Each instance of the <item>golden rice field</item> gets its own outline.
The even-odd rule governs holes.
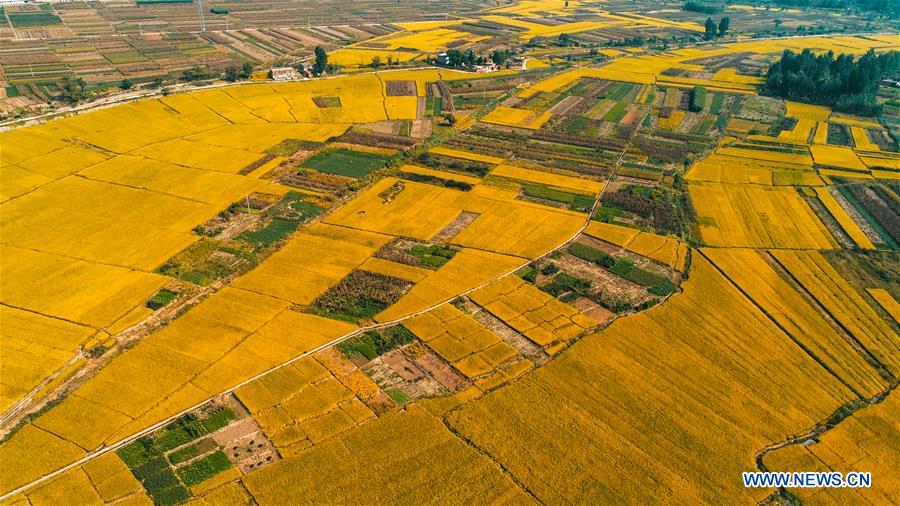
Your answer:
[[[896,40],[847,36],[829,38],[819,37],[739,42],[710,48],[690,48],[675,50],[659,56],[637,56],[620,58],[601,68],[577,68],[542,81],[527,88],[520,93],[519,97],[529,97],[536,93],[556,91],[581,78],[589,77],[642,84],[664,83],[674,86],[691,87],[702,84],[712,91],[721,91],[735,93],[755,93],[757,83],[744,80],[691,79],[660,75],[665,69],[705,70],[701,67],[684,63],[694,59],[746,52],[762,54],[780,53],[787,49],[799,51],[805,48],[831,49],[838,53],[862,54],[872,47],[887,47],[896,46]],[[815,106],[797,109],[799,114],[821,117],[822,111]]]
[[[548,111],[541,113],[524,109],[502,106],[498,106],[482,118],[481,121],[494,124],[534,130],[538,129],[552,117],[552,112]]]
[[[548,347],[571,340],[584,331],[597,325],[596,321],[582,314],[575,308],[558,300],[515,276],[508,276],[472,293],[470,297],[474,302],[538,345],[544,347]]]
[[[259,423],[267,437],[272,441],[284,456],[299,452],[326,439],[352,428],[374,416],[371,410],[358,399],[353,391],[349,389],[324,366],[311,357],[307,357],[281,368],[266,376],[248,384],[236,391],[237,396]],[[372,382],[363,375],[366,381]]]
[[[900,323],[900,303],[897,302],[889,292],[884,289],[878,288],[868,288],[867,291],[872,298],[889,314],[894,321]]]
[[[490,373],[505,361],[518,355],[516,349],[500,339],[498,335],[487,329],[471,316],[449,304],[445,304],[440,307],[404,322],[403,325],[423,341],[433,350],[468,378],[473,379]]]
[[[16,367],[5,367],[0,405],[5,409],[66,363],[91,336],[105,337],[137,322],[138,308],[169,279],[153,272],[167,260],[199,238],[191,230],[252,191],[270,188],[269,183],[256,177],[267,171],[259,169],[245,176],[237,173],[265,155],[264,151],[286,139],[321,141],[343,132],[352,123],[416,118],[416,97],[384,97],[384,80],[378,75],[361,75],[323,81],[243,86],[172,95],[101,110],[3,134],[2,180],[3,198],[0,229],[5,267],[0,298],[10,314],[8,322],[31,320],[25,325],[3,325],[3,356],[17,356]],[[328,288],[336,272],[319,271],[295,278],[292,286],[270,284],[261,291],[292,300],[306,300],[302,291],[285,294],[293,286]],[[305,254],[289,249],[241,282],[254,289],[272,280],[268,273]],[[393,72],[390,78],[415,80],[421,94],[427,81],[470,77],[465,73],[432,70]],[[318,96],[338,97],[342,107],[318,108],[311,99]],[[49,326],[65,327],[51,337],[35,338],[35,330]],[[309,242],[328,246],[329,238],[314,237]],[[135,135],[133,125],[138,118],[143,122],[140,135]]]
[[[592,221],[585,230],[585,234],[621,247],[632,252],[655,260],[680,272],[684,271],[688,249],[688,245],[674,238],[640,231],[636,229],[608,223]]]
[[[592,502],[653,502],[662,486],[669,501],[681,503],[715,502],[722,498],[750,502],[762,500],[769,492],[744,488],[734,477],[753,466],[753,454],[759,448],[805,429],[853,397],[849,390],[819,367],[705,260],[696,261],[684,292],[652,310],[613,323],[604,330],[581,340],[551,362],[513,384],[467,404],[447,415],[449,425],[503,466],[542,502],[553,502],[576,496]],[[708,305],[708,293],[717,294],[716,304]],[[616,474],[615,485],[609,482],[609,472]],[[784,383],[798,387],[785,392]]]
[[[257,502],[264,504],[277,503],[287,494],[314,502],[360,503],[368,502],[390,502],[400,497],[412,504],[431,502],[454,503],[487,502],[506,503],[521,503],[527,501],[527,496],[496,464],[452,434],[442,422],[417,405],[404,412],[387,415],[315,447],[300,458],[289,458],[264,468],[244,478],[244,483]]]
[[[773,256],[829,313],[838,322],[884,367],[894,375],[900,366],[900,346],[896,338],[896,332],[874,310],[862,297],[818,251],[773,251]]]
[[[814,189],[818,198],[841,227],[858,247],[864,249],[875,249],[875,247],[865,234],[853,220],[844,210],[832,195],[827,188],[822,187]]]
[[[825,107],[788,102],[785,109],[797,126],[774,136],[728,137],[683,174],[700,236],[655,234],[644,222],[628,226],[589,220],[589,215],[523,200],[510,181],[593,195],[602,194],[608,183],[534,163],[446,147],[427,147],[433,155],[488,165],[495,182],[404,162],[391,167],[400,175],[370,181],[320,219],[292,234],[281,248],[173,320],[118,354],[77,388],[0,444],[0,494],[9,492],[224,392],[233,392],[278,450],[281,460],[250,473],[235,468],[190,489],[200,504],[281,504],[288,496],[312,503],[527,503],[532,502],[657,503],[662,489],[671,503],[761,502],[773,491],[743,488],[739,473],[756,468],[756,451],[808,430],[851,401],[878,395],[890,385],[884,374],[900,375],[897,301],[884,288],[859,289],[820,252],[841,247],[817,215],[824,208],[859,249],[877,248],[827,189],[834,175],[881,176],[900,161],[871,142],[867,131],[882,126],[833,114]],[[65,377],[85,362],[78,354],[153,314],[143,303],[172,279],[155,272],[163,263],[200,239],[194,229],[253,191],[285,193],[288,188],[261,178],[288,158],[265,158],[268,150],[287,139],[326,142],[354,125],[420,118],[429,82],[471,78],[470,74],[444,70],[402,70],[302,82],[225,87],[141,101],[0,134],[4,149],[0,169],[0,252],[5,263],[0,289],[2,412],[58,370]],[[617,256],[632,252],[675,270],[682,285],[660,305],[620,317],[604,328],[572,299],[558,298],[512,273],[583,233]],[[747,52],[765,55],[806,47],[856,52],[896,45],[896,40],[842,36],[749,41],[628,57],[622,53],[602,68],[572,68],[523,88],[518,97],[558,91],[586,77],[640,84],[644,100],[656,85],[747,95],[755,93],[762,80],[726,67],[699,79],[672,76],[666,70],[706,71],[692,60]],[[399,322],[456,371],[467,388],[381,411],[370,403],[382,387],[332,345],[366,325]],[[766,456],[766,464],[777,469],[852,470],[864,463],[876,473],[873,495],[842,491],[801,496],[810,502],[894,500],[895,399],[891,397],[830,429],[815,446],[790,446]],[[670,27],[702,32],[700,25],[633,14],[622,16],[576,1],[529,0],[491,8],[483,19],[523,29],[520,39],[605,28]],[[143,486],[113,451],[79,465],[10,499],[25,504],[151,504]],[[480,40],[455,20],[400,23],[401,31],[333,51],[332,63],[366,66],[374,55],[401,61]],[[306,312],[321,296],[359,269],[408,282],[393,302],[358,324]],[[398,240],[452,245],[453,256],[434,269],[381,258],[384,246]],[[538,131],[554,114],[499,105],[478,122]],[[544,358],[532,361],[462,308],[463,302],[500,320]],[[829,122],[849,125],[856,149],[826,145]],[[605,21],[538,22],[548,13],[567,17],[575,8],[604,16]],[[387,96],[388,81],[414,81],[416,96]],[[464,190],[403,179],[404,174],[471,185]],[[677,110],[657,126],[678,131],[691,116]],[[705,246],[688,258],[692,239]]]
[[[766,260],[766,255],[752,250],[720,249],[709,248],[702,251],[728,278],[762,309],[767,312],[786,334],[800,343],[846,385],[861,396],[872,397],[887,386],[885,382],[877,373],[851,345],[815,308],[805,301],[800,293],[784,280],[773,267],[774,262]]]
[[[583,192],[587,192],[596,194],[603,190],[604,184],[598,181],[552,173],[544,171],[525,168],[507,164],[501,164],[494,168],[489,174],[519,181],[536,183]]]
[[[821,186],[825,184],[811,166],[780,161],[748,158],[731,154],[724,154],[724,149],[702,159],[693,165],[685,175],[687,180],[697,182],[736,184],[754,184],[770,186],[792,186],[796,185],[811,186]],[[741,148],[731,148],[736,150]]]
[[[774,471],[792,471],[847,472],[863,470],[871,473],[871,487],[863,489],[841,488],[817,489],[795,489],[795,494],[806,504],[892,504],[900,500],[900,485],[896,476],[896,456],[900,448],[896,421],[900,415],[900,403],[893,394],[880,403],[860,410],[834,428],[821,435],[815,444],[803,445],[798,444],[779,449],[767,455],[764,461],[767,467]]]
[[[689,185],[689,193],[696,210],[700,227],[700,234],[704,243],[711,246],[767,248],[834,249],[837,244],[825,227],[802,198],[793,188],[774,186],[736,186],[704,183]]]
[[[407,181],[400,183],[396,178],[386,178],[379,181],[326,219],[326,223],[384,234],[404,236],[427,241],[447,226],[463,211],[478,213],[478,218],[453,238],[452,243],[465,247],[525,258],[536,258],[572,236],[584,222],[584,215],[570,211],[552,208],[515,199],[517,193],[478,185],[472,191],[464,193],[431,185]],[[397,184],[403,185],[403,189],[386,205],[378,195]]]

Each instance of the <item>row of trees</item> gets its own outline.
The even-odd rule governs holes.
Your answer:
[[[704,40],[712,40],[724,36],[728,30],[730,25],[730,18],[726,16],[720,19],[718,26],[711,17],[708,17],[705,23],[705,29]]]
[[[710,4],[693,0],[688,0],[682,5],[682,10],[687,11],[704,13],[709,14],[716,14],[722,11],[722,5],[714,4]]]
[[[771,65],[766,75],[765,92],[773,95],[792,100],[824,104],[840,111],[871,116],[879,114],[882,106],[876,101],[879,85],[885,77],[897,75],[900,70],[900,52],[894,51],[878,54],[871,50],[857,59],[847,53],[836,56],[832,51],[818,55],[806,48],[800,54],[786,49],[780,60]]]
[[[877,13],[888,17],[895,16],[900,10],[900,0],[766,0],[766,6],[771,3],[780,8],[792,7],[799,8],[813,8],[842,9],[854,11],[869,12]]]

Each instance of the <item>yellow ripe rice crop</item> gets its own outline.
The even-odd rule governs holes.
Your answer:
[[[243,475],[237,467],[231,467],[228,470],[221,472],[213,477],[190,487],[191,495],[198,496],[202,496],[213,490],[221,487],[230,482],[235,482]]]
[[[810,148],[814,160],[816,164],[828,167],[834,167],[846,170],[865,173],[869,170],[856,155],[851,148],[839,146],[823,145],[814,144]]]
[[[834,114],[830,117],[829,122],[862,128],[883,129],[884,127],[880,123],[869,121],[860,120],[855,118],[845,117]]]
[[[820,186],[824,184],[820,178],[810,166],[773,161],[754,159],[716,153],[698,161],[690,168],[685,177],[688,181],[736,184],[758,184],[771,186],[788,185]]]
[[[867,151],[880,151],[879,145],[872,143],[869,138],[865,129],[855,126],[851,126],[850,128],[856,149]]]
[[[457,46],[466,42],[474,42],[485,39],[470,33],[445,27],[427,26],[421,26],[367,40],[355,47],[377,47],[389,50],[400,50],[404,49],[432,53],[440,51],[452,46]]]
[[[0,399],[0,411],[5,411],[19,399],[36,387],[46,378],[59,369],[72,359],[77,348],[88,340],[96,332],[93,328],[0,304],[0,320],[2,324],[0,335],[0,355],[3,359],[2,388]]]
[[[768,470],[783,472],[840,472],[846,474],[861,469],[871,473],[871,486],[864,488],[826,488],[814,489],[798,488],[793,492],[806,504],[896,504],[900,499],[900,488],[896,474],[896,457],[900,449],[897,436],[896,421],[900,415],[900,403],[895,395],[890,395],[880,403],[861,409],[818,437],[816,444],[797,444],[784,447],[766,455],[764,462]]]
[[[393,305],[374,317],[377,322],[392,321],[426,309],[435,305],[449,300],[458,295],[520,267],[525,261],[521,258],[473,249],[466,248],[459,252],[447,263],[414,286]]]
[[[659,235],[655,234],[642,232],[629,243],[626,249],[643,256],[656,260],[661,263],[673,267],[676,265],[679,241],[674,238]]]
[[[556,37],[563,33],[575,33],[594,30],[600,28],[619,25],[621,22],[599,21],[583,21],[559,24],[560,25],[548,25],[527,21],[523,19],[494,15],[488,15],[481,18],[491,22],[512,26],[525,29],[518,33],[519,38],[525,40],[529,40],[535,37]]]
[[[485,163],[493,165],[503,163],[504,159],[492,156],[475,153],[439,146],[428,149],[428,152],[440,155]]]
[[[0,203],[29,192],[52,181],[53,179],[22,168],[14,165],[6,164],[0,166]]]
[[[751,250],[723,249],[707,249],[702,251],[726,276],[763,309],[794,339],[800,341],[806,349],[824,363],[847,384],[863,397],[872,397],[887,386],[878,374],[850,344],[844,337],[840,334],[786,281],[765,261],[761,253]]]
[[[602,191],[605,183],[578,177],[569,176],[542,171],[519,167],[513,165],[501,164],[494,168],[490,174],[520,181],[537,183],[565,189],[574,190],[579,192],[596,194]]]
[[[806,154],[788,153],[758,149],[751,149],[736,147],[725,147],[718,150],[717,154],[727,155],[737,157],[745,158],[798,165],[812,166],[812,158]]]
[[[141,491],[141,486],[128,467],[120,459],[115,452],[109,452],[84,464],[82,468],[89,478],[92,484],[104,501],[108,503]]]
[[[224,484],[204,494],[191,503],[197,506],[218,506],[222,505],[237,506],[248,506],[255,503],[241,484],[235,481]]]
[[[33,506],[52,506],[63,504],[98,505],[105,503],[98,493],[85,473],[81,468],[74,468],[51,480],[28,491],[26,495]]]
[[[233,286],[264,293],[300,304],[309,304],[318,296],[361,264],[382,245],[390,240],[389,236],[364,231],[326,225],[316,225],[294,236],[290,242],[256,268],[234,282]]]
[[[743,84],[760,85],[764,83],[764,79],[760,77],[743,75],[737,73],[737,69],[731,68],[722,68],[715,73],[711,79],[713,81],[720,81]]]
[[[259,504],[277,503],[286,493],[312,502],[351,503],[389,502],[400,494],[411,503],[487,502],[494,503],[525,501],[526,496],[495,464],[453,435],[439,420],[415,405],[403,412],[385,415],[355,430],[316,446],[297,457],[290,457],[245,476],[243,482]],[[323,481],[320,476],[329,476],[335,478]]]
[[[95,180],[141,188],[189,199],[201,201],[217,208],[223,208],[244,196],[260,188],[265,182],[241,176],[187,167],[130,155],[123,155],[95,165],[80,172],[84,176]]]
[[[6,493],[39,478],[49,472],[60,468],[82,457],[84,452],[75,445],[30,424],[26,424],[11,438],[0,445],[0,493]]]
[[[392,178],[386,178],[377,182],[352,201],[329,216],[325,222],[348,227],[369,230],[380,233],[410,237],[426,241],[452,222],[463,211],[480,213],[478,218],[449,241],[454,244],[511,255],[533,258],[545,253],[575,233],[584,218],[577,213],[515,200],[516,193],[499,190],[476,191],[480,185],[466,192]],[[380,195],[392,188],[401,189],[389,202],[385,202]]]
[[[585,234],[624,248],[629,251],[652,259],[678,270],[682,270],[686,253],[686,245],[673,238],[640,231],[636,229],[613,224],[592,221],[585,230]]]
[[[421,339],[439,355],[449,362],[468,378],[475,378],[492,372],[500,363],[517,355],[516,349],[504,342],[495,334],[483,326],[471,316],[448,304],[444,304],[438,308],[404,322],[403,325]]]
[[[869,153],[861,155],[860,158],[868,167],[874,171],[879,168],[896,171],[900,170],[900,156],[894,153],[884,152],[876,153]]]
[[[891,317],[895,322],[900,323],[900,305],[887,290],[880,288],[870,288],[866,289],[869,294]]]
[[[87,148],[77,145],[72,145],[20,162],[20,167],[30,171],[53,179],[57,179],[77,172],[109,158],[109,156],[97,150]]]
[[[621,226],[613,224],[600,222],[592,220],[588,225],[585,231],[586,234],[613,244],[624,247],[639,234],[641,233],[639,229]]]
[[[813,141],[816,144],[827,144],[828,124],[829,123],[821,121],[817,123],[817,126]]]
[[[532,17],[536,17],[546,13],[559,15],[563,15],[576,9],[582,9],[586,7],[579,0],[572,0],[567,3],[566,0],[523,0],[518,2],[491,8],[486,10],[486,12],[497,12],[513,14],[519,16]]]
[[[874,245],[856,223],[844,210],[831,194],[828,189],[824,187],[814,189],[819,199],[829,212],[858,247],[865,249],[875,249]]]
[[[411,51],[405,51],[372,49],[357,47],[347,47],[333,51],[328,54],[329,62],[337,65],[348,66],[366,66],[371,65],[372,58],[379,57],[386,64],[388,57],[399,63],[411,61],[422,58],[423,54],[419,52]]]
[[[243,387],[236,392],[238,396],[252,412],[269,438],[281,449],[290,453],[297,449],[305,448],[337,434],[373,417],[373,413],[355,397],[353,393],[325,368],[312,358],[308,357],[282,368]]]
[[[677,130],[677,129],[684,119],[686,115],[685,111],[676,110],[671,112],[670,116],[666,118],[660,117],[658,121],[659,121],[659,127],[664,129],[671,130]]]
[[[745,84],[733,82],[728,82],[714,81],[703,79],[689,78],[669,76],[660,74],[655,78],[658,85],[672,86],[682,88],[691,88],[695,86],[703,86],[714,92],[719,92],[743,94],[754,94],[756,91],[756,86],[752,84]]]
[[[262,153],[227,148],[179,139],[173,139],[144,147],[134,152],[134,154],[148,158],[204,170],[236,173],[262,157]]]
[[[65,403],[60,404],[59,408],[52,411],[34,421],[35,426],[45,430],[77,445],[88,451],[96,449],[100,446],[104,439],[105,434],[112,431],[130,421],[131,417],[99,404],[89,401],[74,394],[67,397]],[[91,412],[92,416],[83,417]]]
[[[471,299],[476,303],[540,346],[548,346],[573,339],[584,331],[597,325],[596,321],[582,314],[575,308],[558,300],[516,276],[507,276],[471,294]]]
[[[543,113],[539,113],[534,111],[502,106],[498,106],[481,118],[481,121],[494,124],[534,130],[538,129],[552,117],[552,113],[548,111]]]
[[[689,184],[689,194],[696,209],[703,243],[713,246],[768,248],[798,248],[833,249],[838,245],[807,204],[792,187],[733,186],[710,184]]]
[[[893,330],[865,301],[862,297],[839,273],[820,252],[813,251],[776,251],[772,254],[812,296],[889,371],[894,375],[900,368],[900,345]]]
[[[786,116],[801,119],[805,119],[813,121],[826,121],[831,113],[831,109],[827,107],[801,103],[789,101],[785,101],[786,111]]]
[[[209,392],[217,392],[227,389],[280,363],[315,349],[356,329],[355,325],[318,316],[294,311],[283,311],[243,341],[219,360],[192,380],[193,384]]]
[[[682,294],[646,312],[618,320],[599,333],[581,339],[547,365],[508,386],[451,411],[446,420],[452,428],[491,456],[542,502],[555,503],[576,496],[590,503],[630,502],[651,503],[659,499],[660,486],[668,492],[667,500],[676,503],[756,502],[764,499],[771,491],[745,488],[733,477],[753,465],[753,454],[768,443],[804,431],[854,396],[794,344],[705,260],[695,262]],[[796,395],[785,395],[785,383],[796,387]],[[709,305],[709,293],[716,293],[716,304]],[[703,449],[688,442],[703,439]]]
[[[433,236],[453,220],[460,212],[456,201],[462,198],[463,193],[426,184],[406,181],[401,182],[393,178],[386,178],[377,182],[353,200],[327,218],[327,222],[355,228],[365,229],[387,234],[404,236],[425,240]],[[385,203],[379,195],[396,185],[402,185],[402,190],[389,202]]]
[[[128,270],[124,268],[100,264],[4,245],[0,247],[4,264],[4,274],[0,282],[3,303],[53,317],[99,328],[106,326],[149,298],[165,283],[166,278],[160,275]]]
[[[799,142],[804,144],[808,142],[810,135],[817,124],[817,120],[804,118],[799,120],[793,129],[789,131],[786,130],[779,133],[779,139]]]

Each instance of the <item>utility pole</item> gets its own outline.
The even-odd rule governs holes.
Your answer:
[[[200,29],[201,33],[205,33],[206,32],[206,28],[203,9],[203,4],[202,0],[198,0],[198,11],[200,23]]]

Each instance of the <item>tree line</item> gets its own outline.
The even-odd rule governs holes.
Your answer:
[[[806,48],[800,54],[786,49],[779,61],[772,64],[766,74],[765,91],[769,94],[791,100],[827,105],[838,111],[872,116],[880,114],[882,105],[877,102],[878,87],[884,78],[896,76],[900,70],[900,52],[894,51],[878,54],[871,50],[858,58],[848,54],[835,55],[832,51],[818,55]]]

